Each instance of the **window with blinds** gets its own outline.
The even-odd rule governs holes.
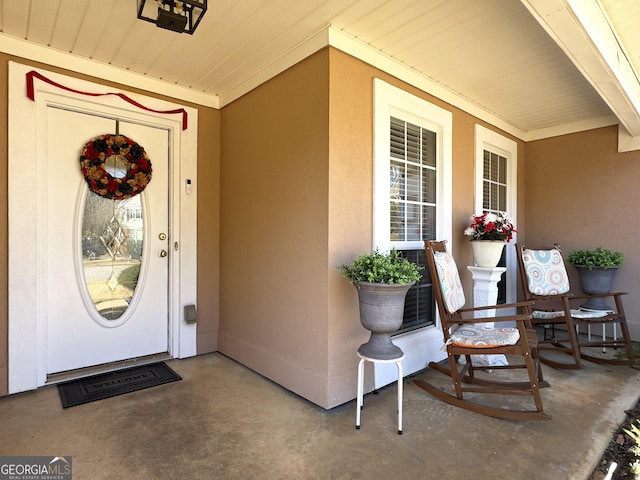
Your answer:
[[[503,212],[507,210],[507,158],[485,149],[483,152],[483,211],[487,213],[492,213]],[[497,286],[498,290],[497,303],[500,304],[506,303],[506,275],[503,273]],[[506,267],[506,249],[505,249],[497,266]]]
[[[390,117],[390,168],[389,172],[390,238],[391,242],[420,241],[435,238],[436,214],[436,133],[427,129],[395,117]],[[427,268],[425,252],[421,249],[401,249],[402,254],[411,261],[424,267],[423,278],[406,293],[404,319],[400,332],[404,332],[435,323],[435,312],[431,284]]]
[[[499,155],[488,150],[484,150],[483,155],[483,211],[494,213],[507,210],[507,159],[503,156]]]
[[[405,298],[405,304],[403,322],[398,333],[403,333],[418,328],[435,324],[435,301],[433,297],[432,283],[427,265],[426,254],[423,248],[419,250],[400,250],[404,257],[417,264],[424,267],[422,271],[422,277],[408,292]]]
[[[436,211],[436,133],[397,118],[391,116],[390,121],[390,222],[390,241],[420,241],[434,238],[435,231]]]

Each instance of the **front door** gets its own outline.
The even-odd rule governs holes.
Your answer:
[[[46,110],[46,192],[41,198],[45,211],[46,225],[42,225],[45,254],[41,272],[46,277],[46,374],[51,374],[169,351],[168,256],[171,252],[169,245],[168,197],[169,135],[168,130],[49,106]],[[146,188],[140,193],[124,200],[107,198],[90,191],[80,170],[80,152],[86,143],[99,136],[117,133],[134,141],[144,148],[152,163],[152,177]],[[103,164],[113,178],[121,178],[127,171],[127,161],[114,155]]]

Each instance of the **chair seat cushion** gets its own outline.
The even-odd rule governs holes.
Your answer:
[[[533,311],[531,316],[535,319],[547,320],[562,317],[564,316],[564,311]]]
[[[605,311],[583,310],[581,309],[577,310],[571,309],[571,313],[572,317],[582,319],[591,319],[604,317],[611,313],[611,311]]]
[[[519,332],[517,328],[510,327],[498,328],[480,324],[470,324],[466,325],[460,325],[451,335],[448,344],[461,347],[476,348],[490,348],[516,344],[519,339]]]
[[[599,318],[607,316],[611,312],[605,311],[597,311],[585,310],[571,309],[571,314],[573,318],[584,319],[592,319]],[[544,320],[558,318],[564,316],[564,311],[534,311],[531,316],[536,319],[540,319]]]

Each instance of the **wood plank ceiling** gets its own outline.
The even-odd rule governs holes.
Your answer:
[[[522,133],[551,130],[570,125],[593,122],[615,123],[611,108],[567,54],[532,15],[527,5],[541,0],[305,0],[209,0],[209,9],[195,35],[177,34],[136,19],[136,0],[0,0],[0,51],[7,51],[2,39],[40,45],[56,53],[79,57],[215,97],[220,108],[243,92],[243,85],[293,50],[330,28],[440,86]],[[627,35],[626,50],[630,57],[640,60],[640,43],[630,41],[640,30],[639,14],[640,0],[602,0],[607,13],[627,20],[621,27]]]

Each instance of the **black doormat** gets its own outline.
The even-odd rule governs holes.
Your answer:
[[[89,377],[57,385],[63,408],[66,408],[128,393],[175,381],[181,380],[181,377],[164,363],[164,362],[135,367],[99,375]]]

